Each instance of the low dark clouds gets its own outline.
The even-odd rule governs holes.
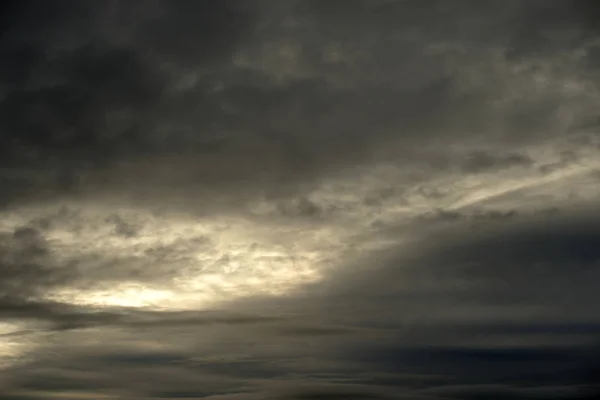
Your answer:
[[[136,35],[143,42],[147,42],[152,50],[172,61],[196,68],[204,63],[222,59],[228,60],[231,56],[232,50],[251,34],[254,24],[252,13],[257,4],[248,4],[235,0],[218,1],[210,0],[204,0],[196,2],[179,2],[157,1],[158,17],[149,21],[137,28]]]
[[[414,381],[407,385],[423,395],[440,396],[490,396],[498,398],[550,398],[559,385],[563,398],[592,398],[598,390],[587,386],[596,383],[589,378],[596,370],[598,324],[597,297],[594,284],[598,270],[596,213],[583,216],[563,217],[551,221],[538,217],[520,217],[498,226],[484,224],[471,233],[467,222],[459,220],[452,228],[444,228],[439,237],[433,233],[416,256],[406,255],[370,257],[387,266],[382,269],[365,269],[329,285],[325,296],[318,290],[313,300],[303,299],[304,308],[307,304],[332,319],[354,321],[358,312],[366,325],[380,332],[380,339],[369,342],[347,342],[338,349],[345,365],[361,365],[363,370],[381,373],[416,373],[444,376],[465,386],[453,388],[442,382],[419,385]]]
[[[245,400],[260,399],[590,399],[597,395],[600,255],[598,132],[598,7],[590,1],[294,1],[180,0],[120,1],[30,0],[1,3],[0,19],[0,398],[104,398]]]
[[[230,61],[231,54],[241,40],[252,33],[252,6],[241,6],[234,2],[157,2],[146,7],[115,1],[99,5],[89,2],[61,2],[51,5],[44,2],[31,1],[6,4],[4,34],[0,46],[3,61],[1,71],[2,98],[0,108],[2,119],[2,163],[5,168],[24,168],[34,176],[40,174],[40,170],[53,171],[55,182],[45,186],[60,190],[76,185],[81,169],[111,166],[118,158],[143,156],[148,153],[175,151],[189,145],[189,141],[161,139],[171,128],[162,120],[154,118],[159,110],[163,115],[172,99],[164,92],[173,85],[172,76],[191,67],[203,69]],[[184,125],[192,124],[197,134],[211,125],[213,107],[205,107],[206,100],[197,98],[192,122],[188,111]],[[23,178],[22,186],[40,186],[32,178]],[[21,191],[12,195],[32,195]]]
[[[412,293],[423,301],[437,303],[433,296],[440,296],[439,302],[456,295],[456,300],[465,305],[515,306],[528,304],[541,307],[540,311],[576,318],[587,313],[594,313],[596,297],[593,281],[597,278],[600,258],[597,245],[600,239],[596,213],[583,216],[549,218],[545,214],[529,216],[505,216],[502,224],[493,224],[493,218],[482,223],[476,218],[454,218],[455,224],[441,228],[441,236],[429,233],[437,244],[428,244],[427,256],[413,261],[412,257],[387,260],[389,266],[379,273],[387,278],[374,280],[364,278],[362,288],[375,296],[385,295],[388,291],[390,296],[400,287],[403,280],[408,280],[413,285],[399,292],[398,296],[404,296],[403,291]],[[401,268],[397,265],[415,265]]]
[[[51,256],[39,232],[32,228],[23,227],[16,230],[2,240],[2,248],[0,252],[2,267],[2,292],[7,296],[13,296],[17,295],[25,297],[29,295],[35,296],[35,291],[46,286],[51,286],[54,282],[63,280],[59,271],[59,274],[49,265]]]
[[[485,47],[472,47],[467,40],[483,38],[479,20],[498,19],[494,45],[501,49],[510,23],[529,24],[529,17],[514,23],[514,15],[540,14],[540,7],[561,15],[573,15],[571,7],[491,3],[485,6],[464,2],[443,6],[436,3],[394,2],[358,2],[343,7],[307,2],[272,7],[236,1],[152,2],[146,8],[137,3],[109,2],[103,5],[87,2],[60,2],[51,6],[43,2],[17,2],[6,10],[5,36],[0,44],[4,93],[0,110],[3,136],[2,161],[6,167],[27,170],[29,177],[5,178],[7,185],[24,187],[6,194],[5,203],[21,197],[31,198],[38,189],[61,193],[115,178],[120,172],[84,178],[89,170],[113,171],[120,162],[142,163],[149,158],[165,168],[172,164],[196,178],[186,184],[220,186],[232,181],[275,181],[278,186],[322,172],[374,159],[408,163],[437,164],[423,143],[445,141],[444,136],[478,141],[499,140],[497,113],[510,131],[499,139],[525,140],[552,126],[560,99],[552,92],[542,100],[533,92],[495,112],[486,103],[506,96],[506,85],[513,85],[511,73],[494,70]],[[482,83],[470,72],[457,68],[457,63],[481,64]],[[171,173],[155,182],[144,176],[137,176],[137,185],[164,185],[174,178]],[[169,158],[185,152],[193,162],[179,163]],[[556,26],[550,19],[541,25],[552,31]],[[235,163],[245,166],[232,174],[229,166]],[[52,176],[39,183],[41,171],[50,172]],[[538,61],[527,59],[533,69],[523,74],[533,74]],[[508,60],[498,60],[502,69],[510,67]],[[577,25],[573,16],[568,27]]]
[[[525,167],[530,166],[533,162],[530,158],[525,155],[516,153],[505,155],[496,156],[482,152],[474,152],[469,154],[462,167],[463,170],[468,173],[477,173],[492,169],[516,167]]]

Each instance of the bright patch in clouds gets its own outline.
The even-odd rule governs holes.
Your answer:
[[[565,166],[545,175],[532,168],[490,173],[433,175],[413,184],[406,180],[407,171],[392,166],[378,165],[358,170],[351,176],[326,179],[306,194],[306,200],[317,212],[288,216],[276,203],[257,200],[243,212],[205,217],[191,214],[158,212],[123,206],[101,206],[96,203],[72,202],[67,206],[54,205],[41,208],[25,208],[6,213],[0,229],[8,234],[26,225],[38,229],[44,245],[50,249],[52,269],[75,265],[75,277],[45,291],[45,298],[80,305],[100,307],[131,307],[157,310],[200,309],[252,295],[282,295],[304,284],[318,281],[328,269],[342,264],[357,251],[361,253],[391,244],[377,236],[377,221],[384,221],[386,226],[409,222],[420,215],[437,210],[461,210],[503,198],[502,207],[511,209],[510,194],[527,190],[541,192],[548,184],[556,194],[557,186],[576,184],[578,178],[599,167],[596,153],[580,158],[576,164]],[[538,160],[552,164],[553,159],[538,149]],[[427,190],[439,191],[440,195],[426,195]],[[378,196],[375,202],[368,201],[374,194]],[[399,244],[396,236],[394,246]]]
[[[63,287],[48,292],[45,298],[89,306],[144,307],[154,309],[194,309],[244,296],[259,294],[282,294],[298,285],[317,280],[320,272],[337,257],[340,250],[339,237],[333,228],[316,227],[306,233],[305,228],[233,218],[196,219],[179,216],[155,216],[149,212],[121,209],[114,211],[78,204],[66,209],[52,213],[50,208],[22,211],[5,220],[3,230],[10,232],[20,226],[33,225],[45,219],[48,223],[42,234],[46,244],[55,256],[55,267],[76,263],[79,278]]]

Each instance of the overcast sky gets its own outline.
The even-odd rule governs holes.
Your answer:
[[[0,400],[94,399],[320,400],[591,399],[599,395],[600,354],[600,6],[593,0],[19,0],[2,2],[0,18]]]

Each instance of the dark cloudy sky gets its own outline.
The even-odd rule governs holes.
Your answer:
[[[1,2],[0,27],[0,400],[68,399],[348,400],[593,399],[600,392],[600,298],[600,6],[593,0],[18,0]]]

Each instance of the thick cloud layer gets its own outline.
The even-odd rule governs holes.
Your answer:
[[[430,1],[414,0],[298,1],[174,0],[53,1],[29,0],[1,3],[0,30],[0,398],[13,399],[437,399],[589,399],[598,397],[600,300],[596,287],[600,264],[600,137],[598,133],[598,7],[594,1]]]

